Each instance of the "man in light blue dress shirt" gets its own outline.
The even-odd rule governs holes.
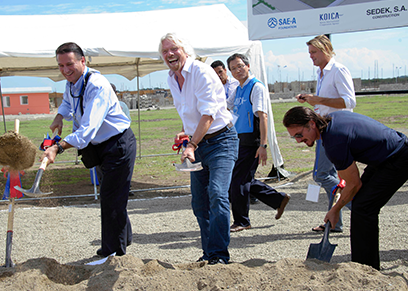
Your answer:
[[[126,248],[132,241],[132,233],[131,226],[127,212],[127,206],[129,190],[136,154],[136,139],[130,127],[130,121],[122,111],[117,97],[108,80],[98,72],[86,66],[84,54],[81,48],[76,43],[64,43],[56,51],[56,57],[61,74],[67,79],[66,89],[63,95],[63,101],[59,108],[56,116],[50,127],[51,131],[58,129],[58,134],[61,135],[63,126],[63,119],[73,122],[73,132],[67,136],[60,142],[45,151],[42,158],[48,158],[50,163],[54,162],[57,154],[61,154],[67,149],[73,147],[84,152],[92,147],[95,155],[96,164],[92,166],[99,166],[103,173],[104,178],[100,186],[102,234],[102,245],[97,254],[105,257],[115,253],[120,256],[126,254]]]

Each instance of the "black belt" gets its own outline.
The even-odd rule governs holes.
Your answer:
[[[207,140],[216,136],[226,131],[232,127],[234,125],[231,122],[230,123],[226,125],[226,126],[219,130],[215,132],[210,134],[206,134],[203,138],[203,140]]]

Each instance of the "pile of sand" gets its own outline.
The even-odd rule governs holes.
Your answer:
[[[261,260],[248,261],[241,264],[235,263],[227,265],[220,265],[210,266],[205,263],[195,263],[176,265],[161,262],[157,260],[144,261],[129,255],[121,257],[111,257],[105,264],[97,266],[80,266],[62,265],[52,259],[43,258],[30,260],[18,266],[14,270],[0,271],[0,285],[6,290],[86,290],[90,291],[117,290],[204,290],[210,291],[223,290],[350,290],[407,290],[406,277],[394,276],[386,276],[369,267],[353,263],[329,264],[313,260],[304,261],[297,259],[283,259],[274,264]]]
[[[32,167],[34,163],[37,150],[36,146],[26,137],[23,136],[12,131],[10,131],[0,136],[0,165],[7,166],[12,170],[24,170]]]

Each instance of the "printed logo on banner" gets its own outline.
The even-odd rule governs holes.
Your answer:
[[[268,27],[272,28],[273,29],[277,27],[277,29],[292,29],[297,28],[296,19],[297,18],[282,18],[278,19],[274,17],[272,17],[268,19],[268,24],[267,22]]]
[[[393,17],[399,17],[401,12],[403,13],[407,11],[408,11],[408,9],[403,5],[399,6],[389,7],[384,7],[368,9],[366,11],[366,15],[372,17],[372,19],[377,19]]]
[[[340,18],[345,14],[341,14],[338,12],[326,12],[328,13],[323,13],[319,14],[319,18],[320,26],[339,25],[340,23]]]

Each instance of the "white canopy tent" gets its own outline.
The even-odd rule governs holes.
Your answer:
[[[189,41],[200,58],[226,55],[230,55],[237,52],[245,54],[249,57],[252,71],[258,79],[267,85],[267,79],[261,42],[257,41],[249,41],[247,28],[231,13],[224,4],[176,9],[141,12],[92,14],[0,16],[0,20],[3,24],[0,28],[0,77],[11,76],[26,76],[47,77],[55,81],[64,80],[58,69],[55,58],[55,49],[63,43],[72,41],[78,44],[85,51],[87,66],[98,70],[103,74],[119,74],[130,80],[136,77],[142,77],[152,72],[167,69],[161,60],[158,51],[159,39],[168,32],[174,32]],[[269,131],[268,136],[273,162],[278,168],[284,163],[277,143],[268,91],[268,99]]]

